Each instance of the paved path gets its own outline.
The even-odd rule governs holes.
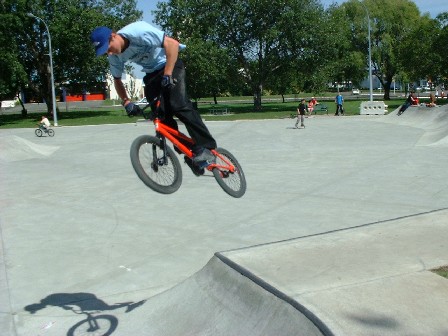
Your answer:
[[[114,328],[113,335],[266,335],[311,334],[404,335],[414,327],[413,334],[446,335],[447,330],[441,316],[447,316],[448,281],[426,270],[448,263],[445,210],[448,206],[448,142],[443,134],[446,109],[411,109],[401,116],[316,117],[306,119],[306,129],[293,129],[294,120],[222,122],[207,123],[220,145],[230,150],[239,160],[246,173],[248,191],[242,199],[233,199],[222,191],[212,177],[196,178],[185,165],[183,183],[179,191],[171,195],[158,194],[145,187],[135,175],[129,160],[129,146],[134,138],[147,132],[149,126],[143,123],[84,127],[58,127],[54,138],[37,138],[31,129],[0,130],[0,329],[3,335],[71,335],[83,328],[77,324],[88,316],[83,312],[96,311],[103,329],[109,324]],[[437,115],[427,126],[418,121],[422,114]]]

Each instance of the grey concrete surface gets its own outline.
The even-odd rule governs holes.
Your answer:
[[[58,127],[54,138],[37,138],[32,129],[0,130],[0,329],[3,335],[64,335],[79,334],[88,311],[97,317],[103,334],[109,322],[114,328],[113,335],[215,335],[236,334],[241,327],[246,335],[272,335],[271,327],[295,319],[283,334],[300,334],[299,330],[327,334],[400,335],[404,329],[392,327],[408,322],[392,309],[381,310],[382,297],[389,308],[410,294],[409,299],[432,298],[432,292],[446,296],[446,280],[427,272],[427,268],[447,262],[448,248],[444,234],[444,211],[432,213],[443,218],[436,221],[417,215],[448,207],[448,153],[445,122],[446,109],[411,108],[402,115],[343,117],[323,116],[305,119],[306,129],[293,129],[294,120],[221,122],[207,123],[220,146],[230,150],[238,159],[246,174],[248,189],[244,198],[234,199],[223,192],[211,176],[196,178],[185,165],[183,183],[179,191],[170,195],[158,194],[147,188],[135,175],[129,160],[129,146],[135,137],[153,131],[146,123],[79,127]],[[237,271],[212,255],[218,251],[235,251],[220,254],[257,277],[259,284],[248,277],[240,278]],[[390,235],[397,238],[378,240],[384,248],[370,249],[369,230],[378,235]],[[404,250],[420,242],[419,218],[423,218],[425,243],[408,257]],[[280,241],[320,234],[319,238],[301,238],[290,244],[289,258],[274,252],[283,250]],[[398,227],[409,231],[399,253],[391,249],[400,238]],[[351,253],[358,255],[357,263],[336,263],[335,256],[345,257]],[[437,314],[426,314],[425,326],[438,323]],[[369,299],[378,303],[378,310],[369,311]],[[438,300],[434,305],[444,317],[443,307]],[[378,332],[377,324],[392,326]],[[395,276],[390,275],[391,265],[397,265]],[[386,287],[397,293],[396,297],[387,294]],[[305,292],[310,284],[321,287]],[[416,267],[416,260],[425,260],[420,268]],[[364,228],[348,229],[376,222]],[[400,220],[399,226],[393,219],[411,216]],[[429,250],[426,259],[419,254]],[[442,335],[446,330],[433,328]],[[280,280],[273,276],[279,270]],[[338,278],[352,280],[346,283]]]

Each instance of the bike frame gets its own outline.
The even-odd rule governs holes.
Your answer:
[[[179,131],[172,128],[166,125],[157,117],[154,122],[156,133],[161,135],[169,140],[180,150],[187,156],[192,159],[193,153],[191,149],[178,140],[179,139],[185,141],[191,145],[195,142],[190,138]]]
[[[184,154],[191,159],[192,159],[194,155],[191,146],[195,144],[192,139],[181,132],[172,128],[165,124],[163,122],[158,116],[153,120],[155,127],[156,134],[164,141],[165,141],[165,138],[169,140],[174,145]],[[215,150],[210,150],[215,156],[220,158],[226,165],[220,165],[215,163],[210,165],[205,168],[211,172],[214,168],[218,168],[220,170],[227,170],[234,174],[235,170],[235,166],[224,157]],[[156,111],[160,108],[160,98],[156,104]],[[190,146],[184,145],[180,140],[187,142]],[[166,145],[165,142],[163,144],[164,147]]]

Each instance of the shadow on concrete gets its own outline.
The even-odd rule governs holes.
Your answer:
[[[92,333],[104,335],[111,335],[116,329],[118,325],[118,318],[112,315],[98,315],[100,312],[109,311],[121,308],[126,308],[126,313],[130,312],[136,308],[144,304],[147,300],[143,300],[135,303],[131,302],[117,303],[110,305],[98,298],[93,293],[84,293],[57,293],[48,295],[38,303],[31,304],[25,307],[25,311],[34,314],[38,311],[50,306],[54,306],[59,307],[65,310],[71,310],[76,314],[85,315],[86,319],[78,322],[68,329],[67,336]]]

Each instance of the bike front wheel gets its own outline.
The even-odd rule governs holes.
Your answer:
[[[226,193],[233,197],[238,198],[242,197],[245,194],[247,185],[246,184],[244,173],[240,165],[234,156],[228,151],[222,148],[216,148],[216,167],[214,167],[212,171],[215,178],[217,182]],[[234,167],[233,172],[228,168],[230,165]]]
[[[43,134],[42,130],[38,128],[38,129],[35,130],[35,132],[36,136],[41,137],[42,137],[42,133]]]
[[[165,156],[162,146],[162,141],[156,137],[147,135],[143,135],[135,139],[131,145],[130,156],[133,167],[136,173],[143,183],[155,191],[164,194],[168,194],[173,193],[178,190],[182,182],[182,172],[180,163],[174,152],[170,147],[166,146],[165,151]]]

